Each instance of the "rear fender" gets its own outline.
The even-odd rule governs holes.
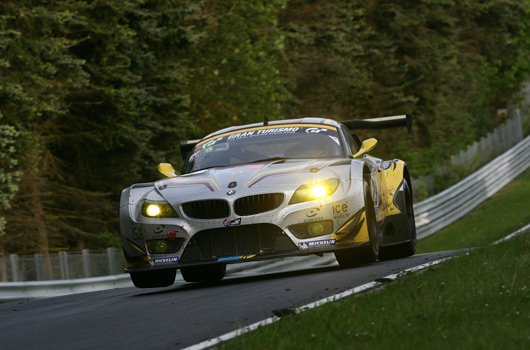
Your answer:
[[[383,177],[385,180],[386,190],[383,197],[383,201],[385,201],[385,217],[400,214],[403,212],[405,202],[403,180],[406,178],[410,186],[410,179],[405,162],[398,160],[394,160],[390,161],[385,161],[382,165],[383,173]]]

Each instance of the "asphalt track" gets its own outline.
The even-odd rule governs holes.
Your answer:
[[[4,350],[11,349],[128,349],[181,349],[224,334],[274,315],[275,310],[283,310],[307,304],[406,269],[455,254],[455,250],[417,255],[404,259],[380,262],[349,269],[341,269],[337,266],[323,267],[256,275],[241,273],[229,276],[222,281],[213,285],[176,282],[172,287],[152,289],[125,288],[36,300],[0,304],[0,348]]]

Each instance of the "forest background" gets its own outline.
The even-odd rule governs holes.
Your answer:
[[[410,113],[415,117],[412,135],[403,130],[378,131],[377,157],[406,159],[414,177],[433,172],[444,160],[505,121],[496,112],[505,107],[530,74],[530,0],[272,0],[216,1],[174,0],[0,0],[0,255],[40,253],[47,254],[61,250],[99,249],[119,245],[118,207],[121,190],[133,183],[157,180],[156,164],[167,161],[180,168],[179,139],[199,138],[219,128],[264,120],[315,116],[343,120]]]

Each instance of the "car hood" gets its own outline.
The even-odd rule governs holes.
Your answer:
[[[301,185],[336,178],[349,179],[349,172],[351,160],[335,159],[323,159],[319,160],[284,160],[264,162],[227,167],[217,167],[161,180],[155,183],[156,191],[171,203],[210,198],[222,198],[237,192],[238,196],[247,194],[260,193],[266,193],[276,191],[293,191]]]

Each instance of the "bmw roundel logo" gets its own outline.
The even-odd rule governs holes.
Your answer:
[[[232,195],[236,193],[236,191],[234,190],[229,190],[228,192],[227,190],[227,195]]]

